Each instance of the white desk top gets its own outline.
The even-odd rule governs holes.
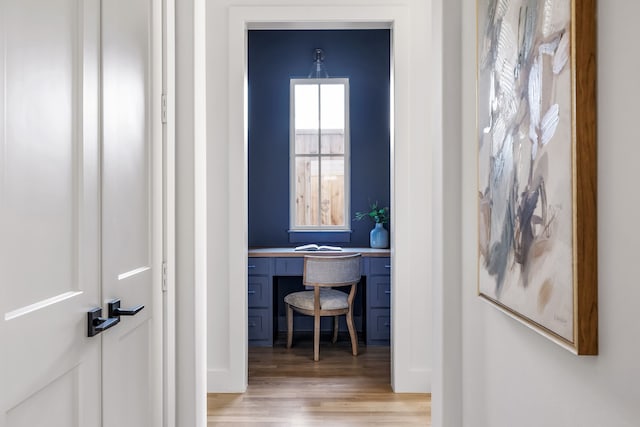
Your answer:
[[[322,254],[323,255],[333,254],[338,255],[343,255],[359,253],[364,257],[389,257],[391,253],[389,249],[376,249],[365,247],[343,247],[341,251],[295,251],[293,247],[265,247],[261,248],[249,248],[248,253],[248,257],[302,257],[306,255]]]

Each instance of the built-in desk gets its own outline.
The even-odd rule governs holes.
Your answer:
[[[341,251],[296,251],[292,248],[250,248],[248,252],[248,333],[250,346],[272,346],[277,325],[274,321],[274,307],[281,302],[273,299],[277,277],[303,276],[303,256],[308,255],[344,255],[358,253],[362,254],[361,272],[364,286],[360,288],[364,294],[363,302],[364,310],[362,325],[366,345],[389,345],[390,337],[390,296],[391,292],[390,281],[390,249],[357,248],[345,248]]]

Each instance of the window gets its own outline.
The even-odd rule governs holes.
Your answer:
[[[290,90],[290,128],[290,228],[295,231],[332,230],[350,230],[349,181],[349,80],[344,78],[325,78],[323,79],[291,79]]]

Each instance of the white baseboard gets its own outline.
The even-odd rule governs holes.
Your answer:
[[[228,369],[208,369],[207,374],[207,393],[242,393],[246,392],[247,386],[246,380],[238,381],[239,373],[235,373]],[[245,378],[247,377],[241,376]]]
[[[431,393],[432,387],[432,369],[412,369],[402,372],[395,372],[395,380],[392,384],[392,388],[395,393]]]

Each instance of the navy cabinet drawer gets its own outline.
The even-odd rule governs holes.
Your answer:
[[[275,258],[275,275],[282,276],[302,276],[304,268],[304,258]],[[361,274],[364,275],[364,264],[365,263],[361,262]]]
[[[263,309],[257,309],[253,308],[248,310],[248,340],[271,340],[271,321],[270,310],[265,308]]]
[[[272,299],[271,282],[271,276],[257,276],[249,275],[248,280],[248,307],[270,307]]]
[[[258,274],[262,274],[267,275],[271,274],[272,258],[265,258],[250,257],[248,260],[248,264],[247,266],[249,275]]]
[[[284,276],[301,276],[303,273],[304,263],[303,258],[275,258],[275,275]]]
[[[367,274],[374,275],[389,275],[391,270],[391,262],[390,258],[386,257],[382,258],[372,257],[369,260],[369,273]]]
[[[367,320],[368,327],[367,328],[367,342],[374,341],[388,341],[390,337],[391,318],[389,309],[371,309],[369,313],[369,317]]]
[[[377,308],[386,308],[390,307],[391,286],[390,281],[390,276],[369,276],[367,286],[367,299],[368,307]]]

